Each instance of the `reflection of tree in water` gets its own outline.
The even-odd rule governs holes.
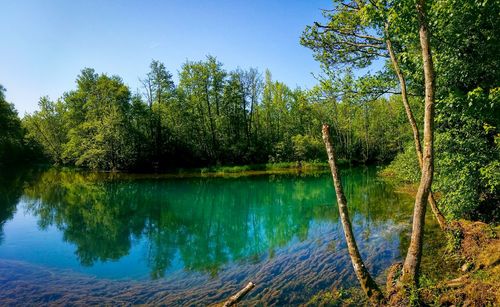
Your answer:
[[[287,244],[294,238],[301,240],[307,239],[312,221],[337,221],[338,212],[334,204],[334,195],[327,176],[294,177],[286,176],[263,176],[232,179],[217,178],[175,179],[166,180],[146,178],[139,179],[125,174],[114,175],[50,171],[43,174],[37,182],[24,190],[30,201],[29,208],[39,219],[39,224],[43,229],[53,224],[63,232],[65,240],[76,245],[76,255],[82,264],[91,265],[97,261],[117,260],[129,253],[133,240],[147,239],[147,258],[153,278],[163,277],[175,257],[180,257],[186,270],[210,272],[215,275],[221,267],[231,261],[250,261]],[[355,223],[362,224],[365,230],[378,225],[398,213],[386,199],[394,200],[394,195],[370,173],[357,170],[346,175],[346,188]]]
[[[0,169],[0,245],[3,241],[4,236],[3,232],[3,228],[6,222],[11,219],[16,211],[16,207],[22,194],[24,181],[30,175],[24,170],[12,170]]]

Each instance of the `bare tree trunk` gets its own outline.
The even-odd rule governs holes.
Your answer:
[[[377,306],[384,304],[385,300],[383,293],[380,290],[366,268],[361,258],[355,239],[348,212],[347,203],[343,190],[339,173],[336,164],[336,159],[334,150],[332,144],[329,130],[330,128],[328,124],[323,124],[322,132],[325,145],[328,156],[328,160],[333,178],[333,181],[336,193],[339,212],[350,257],[357,277],[363,290],[368,297],[372,305]]]
[[[162,152],[162,139],[161,118],[161,111],[162,101],[163,89],[160,82],[159,83],[157,93],[158,113],[156,117],[156,162],[159,163],[161,158]]]
[[[405,78],[399,66],[399,64],[393,49],[391,40],[389,39],[388,24],[386,21],[385,25],[386,43],[387,49],[389,53],[392,64],[400,83],[402,100],[408,120],[412,129],[416,153],[421,170],[423,166],[423,157],[421,144],[420,139],[419,131],[412,111],[408,101],[406,82]],[[446,220],[441,212],[437,206],[433,193],[430,190],[428,200],[434,215],[439,225],[442,230],[446,230],[448,226]]]
[[[217,155],[216,137],[215,132],[213,119],[211,109],[210,99],[209,92],[209,82],[207,78],[205,86],[206,101],[208,113],[211,136],[212,146],[211,154],[210,154],[212,158],[215,158]]]
[[[412,232],[410,244],[406,258],[403,267],[403,272],[402,281],[413,286],[418,286],[418,279],[422,253],[424,226],[425,224],[425,215],[427,199],[431,190],[434,169],[433,160],[433,133],[434,111],[434,92],[435,86],[434,71],[430,46],[429,34],[427,26],[425,11],[425,0],[418,0],[416,7],[420,25],[419,32],[420,41],[424,71],[425,85],[425,104],[424,127],[424,140],[423,163],[421,178],[415,201]]]

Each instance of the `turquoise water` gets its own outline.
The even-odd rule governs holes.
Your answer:
[[[344,242],[330,176],[326,173],[243,176],[235,178],[170,178],[158,175],[136,175],[68,172],[51,169],[42,173],[4,178],[0,184],[0,275],[11,276],[0,280],[1,300],[9,299],[29,303],[91,303],[92,296],[108,303],[205,304],[219,301],[251,280],[258,285],[245,300],[250,304],[260,301],[276,304],[304,303],[315,293],[335,285],[346,287],[357,284]],[[384,270],[401,256],[407,245],[412,199],[405,195],[395,193],[391,187],[378,179],[374,168],[359,168],[344,171],[342,175],[354,229],[362,254],[370,271],[381,279]],[[26,289],[15,286],[22,281]]]

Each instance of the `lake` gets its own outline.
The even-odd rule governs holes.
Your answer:
[[[334,287],[358,286],[347,251],[338,214],[330,173],[299,173],[230,177],[207,177],[173,178],[169,176],[79,172],[50,169],[43,172],[32,172],[24,176],[3,176],[0,187],[0,302],[30,304],[134,304],[203,305],[223,301],[250,281],[257,285],[245,298],[244,304],[264,302],[269,305],[297,304],[307,302],[316,292]],[[398,193],[377,177],[375,168],[355,168],[342,171],[343,181],[355,234],[363,258],[371,273],[384,284],[384,271],[403,256],[408,245],[413,199],[409,195]]]

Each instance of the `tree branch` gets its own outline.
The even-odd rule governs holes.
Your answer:
[[[317,23],[319,22],[314,22],[314,23],[317,27],[322,29],[326,29],[327,31],[321,33],[326,33],[330,31],[343,35],[347,35],[352,36],[363,39],[372,40],[374,40],[383,43],[383,39],[381,38],[363,34],[359,34],[353,31],[351,32],[343,31],[339,29],[336,29],[328,25],[324,25]]]

